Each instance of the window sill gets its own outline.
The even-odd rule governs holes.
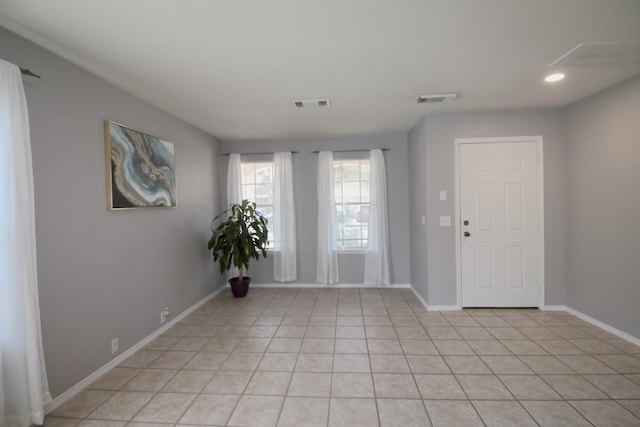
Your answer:
[[[345,254],[349,255],[350,254],[359,254],[363,255],[367,253],[367,249],[336,249],[335,251],[340,255]],[[279,249],[267,249],[267,254],[272,254],[281,252],[281,250]]]

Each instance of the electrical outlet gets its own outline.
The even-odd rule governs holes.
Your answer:
[[[113,354],[117,352],[118,352],[119,345],[118,342],[118,337],[116,337],[111,340],[111,353]]]
[[[161,311],[161,317],[160,315],[161,320],[161,324],[165,323],[167,321],[170,314],[170,310],[169,307],[164,307]]]

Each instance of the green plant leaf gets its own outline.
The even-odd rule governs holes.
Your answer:
[[[212,236],[207,245],[212,254],[213,262],[219,262],[221,274],[235,266],[240,269],[240,275],[244,276],[244,271],[248,268],[250,259],[259,260],[260,256],[267,257],[268,232],[267,227],[268,221],[256,208],[256,204],[244,199],[240,204],[230,204],[229,208],[215,217],[211,224]]]

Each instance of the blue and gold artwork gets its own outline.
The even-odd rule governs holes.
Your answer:
[[[105,121],[106,158],[107,164],[108,203],[110,209],[125,209],[147,207],[176,207],[175,167],[174,148],[173,144],[158,138],[110,121]]]

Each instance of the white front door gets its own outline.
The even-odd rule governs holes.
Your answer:
[[[461,302],[462,307],[539,307],[542,276],[540,271],[541,221],[541,196],[538,154],[538,146],[542,139],[535,137],[492,140],[458,140],[459,154],[459,218]]]

